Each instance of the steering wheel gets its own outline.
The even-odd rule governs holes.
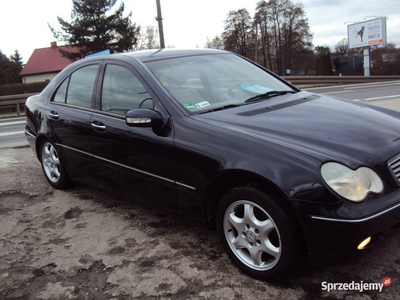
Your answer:
[[[240,88],[241,90],[241,84],[243,83],[236,83],[234,84],[227,89],[227,93],[232,96],[237,92],[235,91],[234,93],[234,89]]]
[[[152,102],[152,98],[150,97],[148,98],[146,98],[140,102],[139,107],[140,108],[141,108],[143,104],[147,101],[151,100]]]

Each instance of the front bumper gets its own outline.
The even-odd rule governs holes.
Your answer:
[[[369,211],[374,205],[365,205],[367,209],[360,209],[354,213],[354,217],[348,218],[349,211],[344,209],[335,210],[338,212],[345,212],[346,217],[342,217],[338,215],[333,216],[329,216],[321,214],[314,214],[308,215],[304,229],[308,247],[309,264],[332,264],[345,263],[349,261],[360,257],[366,254],[382,241],[400,232],[400,191],[396,191],[374,200],[374,202],[387,203],[392,203],[384,208],[379,208],[373,212]],[[358,245],[368,237],[371,237],[371,242],[362,250],[357,249]],[[363,216],[358,212],[363,211]],[[358,204],[359,209],[362,204]]]

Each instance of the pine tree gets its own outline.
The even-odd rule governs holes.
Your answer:
[[[70,23],[57,16],[58,21],[62,29],[58,31],[49,25],[50,29],[57,40],[63,42],[67,45],[77,48],[79,52],[60,50],[62,56],[66,57],[72,61],[82,58],[89,53],[93,53],[108,49],[112,51],[120,52],[132,50],[137,41],[140,31],[140,27],[130,21],[132,15],[130,12],[127,17],[123,17],[124,7],[123,1],[118,8],[113,12],[111,10],[115,5],[117,0],[72,0],[73,6],[71,14],[71,21]]]
[[[13,55],[10,56],[11,70],[12,74],[11,72],[12,80],[15,82],[21,82],[21,78],[18,74],[22,71],[24,64],[23,65],[23,60],[21,56],[18,51],[19,50],[15,50]]]
[[[19,83],[21,82],[21,78],[19,74],[23,67],[22,58],[19,53],[18,50],[15,50],[15,53],[9,58],[4,54],[0,51],[0,84]]]

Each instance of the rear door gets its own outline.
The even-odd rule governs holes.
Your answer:
[[[61,154],[64,159],[64,164],[68,172],[73,176],[88,176],[91,172],[90,162],[92,159],[92,140],[93,130],[90,122],[93,111],[94,95],[94,89],[99,68],[99,64],[91,64],[82,67],[76,70],[63,80],[56,90],[46,108],[46,115],[52,135]]]
[[[162,132],[156,132],[151,128],[144,128],[130,127],[126,125],[124,115],[129,110],[143,108],[155,109],[167,116],[167,112],[138,74],[131,66],[120,63],[106,63],[103,68],[98,108],[91,115],[91,124],[93,131],[93,151],[96,164],[96,173],[100,180],[118,190],[124,191],[159,203],[164,206],[171,207],[176,205],[175,172],[173,150],[173,137],[174,133],[172,125]]]

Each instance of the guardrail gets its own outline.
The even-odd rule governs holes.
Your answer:
[[[400,80],[400,76],[394,75],[386,76],[281,76],[287,81],[288,81],[294,85],[305,84],[309,85],[334,84],[338,85],[339,84],[346,84],[363,83],[380,82],[385,81]]]
[[[396,80],[400,80],[400,76],[393,75],[395,76],[282,76],[287,81],[288,81],[294,85],[305,85],[309,86],[320,85],[333,85],[361,83],[379,82]],[[0,96],[0,112],[5,110],[10,109],[17,113],[19,117],[24,108],[23,106],[27,98],[32,95],[35,95],[36,93],[30,94],[25,94],[5,96]]]
[[[23,94],[4,96],[0,96],[0,112],[5,113],[10,112],[15,113],[16,111],[17,116],[21,116],[21,111],[24,112],[24,106],[26,99],[30,96],[37,94],[38,93],[33,93],[29,94]]]

